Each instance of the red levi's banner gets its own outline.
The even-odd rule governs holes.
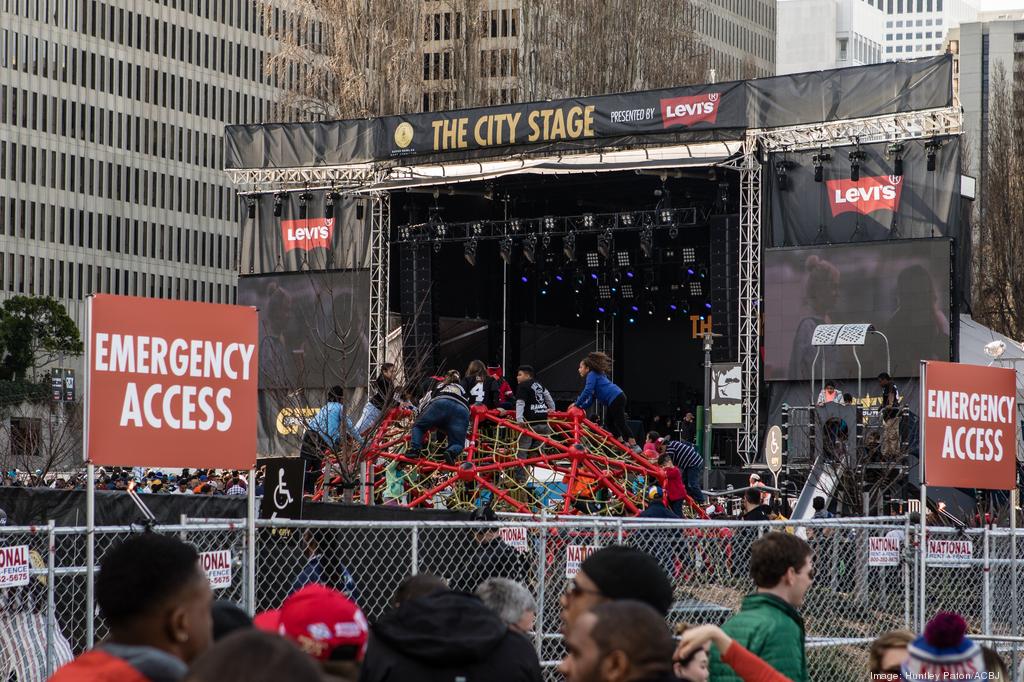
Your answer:
[[[833,217],[848,212],[857,212],[865,215],[881,210],[895,212],[899,205],[903,178],[899,176],[874,176],[872,177],[862,177],[857,181],[846,179],[827,180],[828,197]]]
[[[282,238],[285,252],[295,249],[310,250],[317,248],[326,248],[330,245],[333,235],[335,220],[323,218],[309,218],[311,219],[286,220],[282,221],[281,226]]]
[[[926,365],[924,390],[925,412],[923,423],[925,430],[925,478],[928,485],[970,488],[1010,490],[1015,484],[1016,442],[1016,378],[1013,369],[928,361]]]
[[[699,122],[716,123],[721,93],[706,93],[701,95],[680,97],[660,100],[660,107],[662,115],[663,127],[666,128],[677,125],[691,126]]]
[[[203,467],[246,470],[255,464],[257,429],[257,358],[258,314],[254,307],[175,301],[98,294],[90,297],[87,348],[86,456],[94,464],[116,466]]]

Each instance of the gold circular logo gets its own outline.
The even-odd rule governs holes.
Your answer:
[[[408,122],[402,122],[396,129],[394,135],[394,141],[399,148],[407,148],[411,143],[413,138],[414,132],[412,125]]]

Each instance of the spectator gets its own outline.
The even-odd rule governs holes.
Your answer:
[[[510,628],[474,595],[444,590],[406,600],[396,609],[386,614],[372,626],[368,648],[359,682],[381,682],[394,680],[424,682],[449,682],[459,679],[493,682],[541,682],[542,676],[537,655],[531,642]]]
[[[781,532],[769,532],[752,544],[749,569],[757,590],[744,598],[740,610],[728,619],[722,629],[732,638],[776,670],[796,682],[807,682],[804,623],[799,611],[814,578],[814,570],[810,546],[797,536]],[[712,679],[718,682],[728,682],[740,679],[722,659],[720,650],[712,647],[711,668]]]
[[[888,460],[896,459],[900,453],[899,412],[901,397],[899,390],[892,380],[891,376],[886,372],[882,372],[877,376],[882,393],[881,398],[882,406],[880,413],[882,424],[882,438],[881,448],[883,457]]]
[[[95,588],[96,600],[109,627],[110,635],[106,641],[62,668],[51,678],[51,682],[77,682],[87,680],[106,680],[122,682],[163,682],[183,679],[187,671],[187,665],[209,646],[212,636],[212,595],[208,579],[200,568],[196,549],[175,537],[148,533],[132,537],[106,553],[102,560]]]
[[[335,552],[322,552],[314,530],[306,529],[303,534],[307,561],[291,585],[290,593],[294,593],[306,585],[314,583],[322,583],[330,587],[335,587],[339,589],[352,599],[358,599],[357,587],[353,577],[346,567],[341,564],[339,553]]]
[[[487,607],[496,613],[511,628],[522,635],[532,631],[536,618],[537,605],[535,599],[525,587],[514,581],[503,578],[490,578],[479,585],[475,593]]]
[[[994,649],[987,646],[981,646],[984,661],[985,671],[988,675],[988,680],[993,680],[997,682],[1009,682],[1010,678],[1010,674],[1006,664],[1002,657]]]
[[[702,503],[706,500],[702,490],[702,476],[704,468],[704,462],[703,457],[691,443],[683,440],[662,441],[662,451],[670,455],[673,463],[681,472],[683,481],[686,487],[687,494],[696,502]]]
[[[173,488],[170,492],[172,494],[182,494],[187,495],[194,494],[192,490],[189,487],[188,481],[184,478],[179,478],[177,482],[177,486]]]
[[[226,495],[232,496],[235,495],[243,496],[247,494],[247,489],[242,483],[241,478],[235,477],[230,480],[230,485],[226,491]]]
[[[982,673],[986,672],[983,652],[978,644],[966,637],[967,625],[961,616],[952,612],[938,612],[927,624],[923,633],[907,646],[908,655],[901,667],[903,680],[938,680],[983,679]]]
[[[638,549],[620,545],[614,545],[598,550],[584,561],[575,577],[567,584],[567,588],[560,598],[562,625],[563,634],[581,614],[592,608],[607,601],[624,600],[634,600],[646,603],[666,617],[673,603],[673,589],[668,577],[654,557]]]
[[[503,540],[498,527],[494,526],[472,530],[473,544],[464,563],[451,582],[451,589],[471,593],[484,581],[493,577],[507,578],[519,583],[525,583],[527,576],[527,565],[525,555],[516,550]],[[496,525],[497,516],[490,506],[475,508],[470,517],[471,521]]]
[[[885,674],[894,680],[898,679],[902,664],[906,661],[908,654],[907,648],[914,638],[913,633],[905,630],[894,630],[882,634],[873,641],[869,649],[869,671],[872,675]]]
[[[321,680],[321,672],[313,661],[290,642],[279,636],[251,629],[236,631],[218,642],[194,662],[185,682],[277,682],[281,680]]]
[[[822,406],[828,403],[841,403],[842,399],[842,393],[836,389],[835,383],[831,381],[827,381],[817,397],[816,406]]]
[[[844,405],[851,406],[855,405],[853,395],[847,392],[843,394],[843,398],[842,401]]]
[[[215,600],[212,604],[212,633],[213,641],[217,642],[235,631],[253,627],[253,621],[244,610],[229,600]]]
[[[679,468],[675,466],[670,455],[666,453],[662,453],[658,461],[658,465],[662,468],[666,478],[665,488],[664,492],[667,498],[669,507],[676,516],[681,517],[683,508],[687,497],[686,489]]]
[[[318,662],[331,679],[346,682],[355,682],[359,677],[360,666],[366,654],[369,629],[367,620],[356,604],[340,592],[319,584],[310,584],[287,597],[278,610],[261,613],[256,624],[261,629],[281,634]]]
[[[674,646],[662,615],[645,603],[629,600],[624,600],[599,605],[579,616],[566,633],[565,642],[567,653],[558,668],[567,682],[668,682],[673,679],[671,658]]]
[[[666,519],[675,520],[681,518],[664,504],[664,497],[662,488],[655,486],[651,486],[647,492],[647,496],[648,502],[647,506],[638,516],[643,518]]]
[[[708,663],[708,645],[713,642],[722,655],[722,660],[729,665],[744,682],[790,682],[790,680],[736,642],[720,628],[714,625],[705,625],[689,628],[684,626],[680,628],[680,639],[673,657],[674,671],[678,679],[690,682],[708,682],[710,674]]]
[[[820,496],[815,496],[812,501],[812,504],[814,511],[812,518],[817,519],[828,519],[833,518],[833,514],[827,510],[827,503],[824,497]]]
[[[387,407],[395,404],[395,386],[394,382],[396,371],[395,363],[388,362],[381,365],[380,373],[371,386],[370,395],[363,408],[362,413],[356,425],[356,432],[363,436],[367,435],[372,427],[376,426],[381,419],[382,414]]]
[[[449,591],[449,587],[442,579],[430,574],[421,573],[409,576],[402,580],[392,598],[391,607],[396,609],[407,601],[439,592]]]
[[[646,435],[645,443],[643,447],[643,453],[646,458],[653,462],[657,462],[660,456],[659,447],[661,440],[659,433],[656,431],[649,431]]]
[[[766,505],[762,504],[762,497],[760,491],[755,488],[750,488],[745,491],[743,501],[743,510],[742,519],[748,521],[765,521],[769,520],[770,508]]]
[[[686,412],[679,426],[679,439],[691,443],[696,443],[696,428],[695,417],[692,412]]]

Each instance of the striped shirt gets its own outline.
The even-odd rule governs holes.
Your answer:
[[[668,441],[666,447],[666,451],[671,457],[673,464],[681,470],[690,468],[703,466],[703,457],[690,442],[679,440]]]

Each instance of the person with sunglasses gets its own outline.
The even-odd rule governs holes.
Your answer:
[[[670,580],[655,558],[640,550],[628,546],[614,545],[600,549],[583,561],[577,574],[567,583],[565,591],[560,598],[563,635],[580,616],[600,604],[620,600],[634,600],[648,604],[664,617],[668,614],[673,602],[673,590]]]
[[[785,532],[769,532],[751,544],[749,570],[756,587],[755,592],[744,597],[739,611],[733,614],[721,628],[724,632],[743,647],[794,682],[807,682],[808,678],[805,644],[805,627],[800,611],[815,574],[811,547],[801,538]],[[710,677],[717,682],[740,682],[742,678],[722,659],[723,652],[712,646],[710,653]]]

